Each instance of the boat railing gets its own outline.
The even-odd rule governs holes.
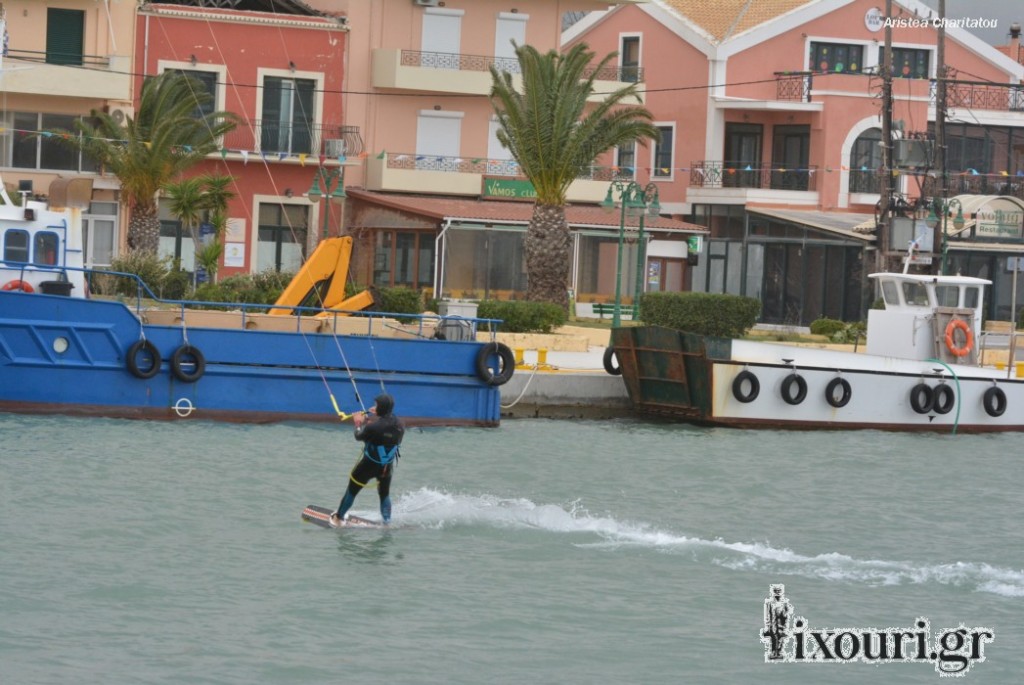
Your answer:
[[[305,333],[323,333],[388,337],[408,337],[425,339],[476,340],[478,331],[489,332],[491,342],[495,341],[502,320],[495,319],[443,316],[431,313],[411,313],[329,309],[315,307],[278,305],[273,303],[235,302],[161,298],[135,273],[66,267],[70,270],[82,270],[88,275],[116,276],[132,282],[135,295],[121,295],[118,300],[134,312],[141,322],[159,325],[171,325]],[[469,328],[470,335],[454,338],[448,333],[454,323],[461,329]],[[287,310],[287,315],[269,314],[270,309]]]

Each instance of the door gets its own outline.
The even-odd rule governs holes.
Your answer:
[[[424,110],[419,113],[417,124],[416,169],[423,169],[453,171],[456,165],[455,159],[460,155],[462,113]]]
[[[426,67],[448,69],[458,69],[458,59],[461,47],[461,22],[462,10],[426,9],[423,18],[421,45],[421,66]]]
[[[512,73],[519,73],[519,67],[513,43],[520,46],[524,45],[526,40],[526,22],[530,15],[501,12],[498,17],[496,28],[494,54],[496,67],[501,71],[506,71]]]
[[[794,190],[809,190],[809,153],[810,125],[784,125],[774,127],[771,184],[771,189]]]
[[[727,123],[725,135],[725,156],[722,183],[723,187],[761,188],[760,172],[763,129],[760,124],[749,124]],[[728,169],[733,169],[735,173],[729,173]]]

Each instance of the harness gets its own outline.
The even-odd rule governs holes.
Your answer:
[[[389,448],[381,445],[374,445],[366,444],[363,451],[363,455],[371,461],[384,466],[392,463],[400,456],[399,451],[399,446],[395,445]]]

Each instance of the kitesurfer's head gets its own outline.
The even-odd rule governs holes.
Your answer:
[[[390,394],[382,393],[375,398],[376,410],[376,414],[381,417],[389,415],[392,413],[394,406],[394,399]]]

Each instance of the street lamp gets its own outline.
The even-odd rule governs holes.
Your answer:
[[[939,218],[936,214],[936,206],[941,212],[941,258],[939,275],[945,275],[946,271],[948,247],[947,225],[948,215],[956,205],[957,213],[953,221],[955,229],[959,232],[965,224],[961,202],[955,198],[945,201],[936,198],[930,208],[929,214],[925,220],[926,225],[933,229],[939,225]]]
[[[635,292],[635,305],[638,305],[638,299],[643,287],[644,258],[643,233],[644,217],[648,214],[652,217],[657,217],[661,211],[657,187],[651,182],[645,188],[634,182],[613,181],[610,185],[606,197],[600,205],[607,213],[615,210],[614,192],[618,190],[620,199],[620,221],[618,242],[615,295],[612,326],[619,327],[621,323],[621,285],[622,257],[625,234],[626,215],[639,219],[637,288]],[[638,312],[638,307],[634,306],[634,312]]]
[[[323,197],[327,196],[329,200],[342,201],[347,198],[344,188],[344,166],[328,169],[322,165],[317,170],[311,187],[307,194],[308,199],[315,203],[320,201]],[[330,202],[324,208],[322,239],[327,239],[329,228]]]

